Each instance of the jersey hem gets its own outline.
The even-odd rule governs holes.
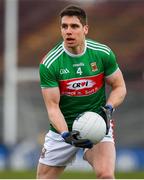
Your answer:
[[[41,86],[42,89],[51,88],[57,87],[59,86]]]

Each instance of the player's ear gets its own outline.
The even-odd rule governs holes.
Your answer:
[[[88,33],[88,29],[89,29],[88,25],[84,25],[84,34],[87,35]]]

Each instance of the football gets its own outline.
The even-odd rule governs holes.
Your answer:
[[[106,124],[103,118],[98,114],[94,112],[85,112],[83,113],[77,118],[75,120],[72,127],[72,130],[75,130],[80,132],[80,138],[84,139],[88,139],[92,141],[94,145],[95,144],[96,144],[101,141],[104,137],[106,133]]]

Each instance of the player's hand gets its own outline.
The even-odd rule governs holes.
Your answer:
[[[84,148],[92,148],[93,146],[93,144],[90,140],[86,139],[80,139],[79,134],[79,132],[77,131],[73,131],[69,132],[65,132],[61,133],[61,137],[62,136],[66,143],[68,143],[77,147]]]
[[[102,115],[106,123],[106,136],[108,134],[110,126],[110,121],[112,118],[112,114],[114,110],[112,106],[110,105],[106,105],[103,107],[101,107],[102,111]]]

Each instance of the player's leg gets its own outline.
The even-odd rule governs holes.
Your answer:
[[[96,174],[97,178],[102,179],[114,179],[115,163],[116,155],[115,151],[115,147],[114,143],[110,142],[100,142],[91,149],[86,151],[84,157],[90,164],[93,168]]]
[[[71,163],[75,157],[76,153],[77,152],[79,148],[77,148],[67,143],[66,144],[60,134],[56,133],[52,131],[49,131],[45,137],[45,141],[44,146],[41,153],[37,170],[37,178],[40,179],[54,179],[59,178],[59,176],[64,170],[68,163]]]
[[[103,178],[112,179],[114,178],[115,164],[116,156],[114,140],[114,123],[111,119],[109,134],[105,136],[101,142],[95,145],[92,149],[88,150],[87,149],[85,150],[84,159],[86,159],[91,165],[96,173],[97,177],[103,179]]]
[[[37,179],[58,179],[61,173],[64,171],[65,167],[56,167],[50,166],[43,164],[39,163],[38,165],[37,172]]]

